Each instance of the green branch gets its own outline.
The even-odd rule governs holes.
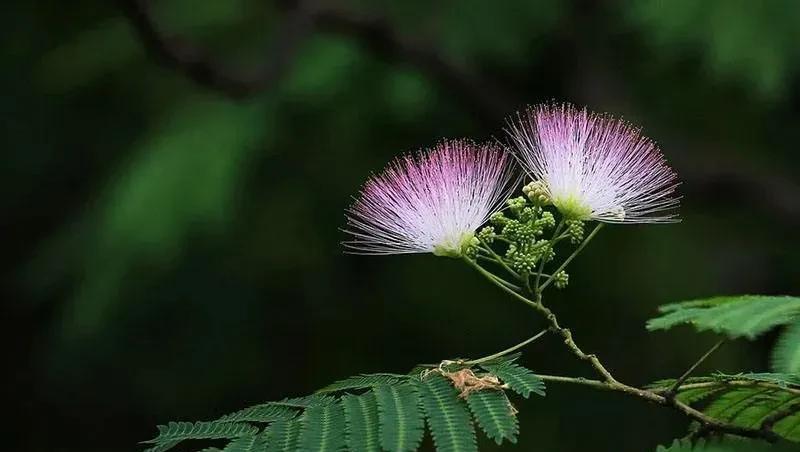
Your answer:
[[[573,252],[552,274],[542,285],[538,287],[537,292],[540,293],[552,283],[555,277],[560,271],[564,270],[567,266],[585,247],[599,231],[602,227],[604,223],[598,223],[590,234],[583,241],[578,248],[576,248]]]
[[[550,325],[549,330],[560,335],[568,349],[580,360],[587,361],[603,379],[599,380],[576,377],[545,375],[536,375],[545,381],[574,384],[591,387],[597,389],[623,393],[662,406],[669,407],[700,423],[702,429],[749,438],[763,439],[772,442],[777,441],[777,436],[772,429],[772,424],[788,414],[781,413],[758,428],[743,427],[716,419],[678,400],[670,393],[672,389],[663,395],[651,390],[644,389],[622,383],[615,379],[595,354],[586,354],[574,340],[569,329],[561,326],[555,314],[543,304],[541,293],[554,279],[554,275],[565,268],[597,233],[603,224],[599,224],[581,244],[544,283],[533,293],[535,300],[530,299],[507,286],[504,281],[481,266],[474,260],[464,257],[467,263],[494,284],[513,297],[531,307],[544,316]],[[718,343],[689,368],[676,382],[673,388],[679,388],[694,370],[722,344]],[[484,362],[520,349],[545,333],[541,333],[515,346],[481,359],[466,363]],[[699,387],[700,384],[683,386],[684,388]]]

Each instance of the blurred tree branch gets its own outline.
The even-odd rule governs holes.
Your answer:
[[[122,0],[122,5],[130,23],[139,36],[147,50],[164,65],[180,72],[199,85],[221,92],[235,99],[245,98],[264,90],[277,81],[292,60],[300,43],[313,32],[311,18],[303,9],[297,9],[289,12],[276,33],[263,65],[254,69],[231,68],[216,60],[204,50],[179,36],[172,35],[159,24],[149,0]]]
[[[182,37],[172,35],[161,27],[148,0],[122,0],[127,17],[148,51],[164,65],[181,73],[198,84],[237,99],[245,98],[267,89],[277,81],[291,63],[301,43],[316,30],[329,31],[354,38],[386,60],[414,65],[439,82],[441,86],[470,108],[473,114],[486,123],[500,122],[515,106],[515,96],[472,71],[451,61],[433,45],[411,39],[398,33],[385,18],[315,3],[286,0],[279,2],[286,15],[275,35],[264,65],[256,69],[236,69],[228,67]],[[785,219],[792,224],[800,224],[800,185],[775,171],[757,173],[744,162],[737,163],[729,159],[697,158],[696,152],[683,152],[677,159],[684,162],[682,174],[697,188],[693,191],[714,192],[723,185],[738,188],[747,196],[754,197],[774,215]],[[612,97],[630,105],[621,80],[607,66],[600,63],[596,51],[603,51],[600,39],[592,39],[592,50],[586,48],[586,36],[568,36],[575,46],[576,63],[574,91],[587,102],[609,104]],[[586,24],[586,10],[574,18],[576,24]],[[592,26],[580,27],[585,33],[592,34]],[[592,2],[582,2],[583,6],[598,7]],[[718,162],[726,162],[722,168]]]
[[[292,62],[300,43],[317,29],[329,31],[354,38],[374,52],[387,60],[410,63],[433,77],[471,108],[474,114],[488,123],[502,119],[513,106],[508,95],[488,81],[464,67],[457,65],[428,43],[417,42],[397,33],[383,17],[369,15],[309,2],[287,1],[279,2],[286,15],[277,32],[266,58],[267,64],[255,70],[230,68],[184,38],[172,35],[159,24],[149,0],[122,0],[126,15],[148,51],[164,65],[180,72],[199,85],[221,92],[235,99],[247,97],[269,88]]]

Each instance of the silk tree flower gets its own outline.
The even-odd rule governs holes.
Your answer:
[[[566,104],[551,104],[531,108],[509,123],[508,131],[515,146],[515,154],[534,183],[526,187],[529,196],[552,203],[567,219],[594,220],[611,223],[662,223],[679,221],[673,210],[679,205],[679,198],[674,194],[678,184],[676,174],[668,165],[656,144],[640,134],[640,130],[621,120],[605,115],[600,115]]]
[[[343,243],[351,252],[365,254],[433,253],[440,256],[459,257],[473,240],[476,231],[490,216],[501,208],[512,188],[513,160],[500,146],[492,144],[479,145],[467,140],[450,140],[441,142],[433,148],[397,158],[380,173],[369,178],[353,205],[347,212],[348,226],[345,232],[352,236],[353,240]]]

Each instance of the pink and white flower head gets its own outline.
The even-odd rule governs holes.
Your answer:
[[[550,104],[532,108],[509,123],[509,132],[515,144],[518,159],[549,200],[566,218],[616,223],[659,223],[680,221],[672,210],[678,206],[679,198],[674,194],[678,184],[676,174],[668,165],[656,144],[640,134],[640,130],[623,121],[604,115],[598,115],[568,104]]]
[[[397,158],[380,173],[369,178],[353,206],[347,211],[348,227],[345,232],[353,236],[353,240],[343,244],[353,252],[367,254],[431,253],[456,257],[461,255],[465,247],[473,238],[476,230],[494,213],[500,209],[512,186],[512,159],[496,145],[487,144],[479,145],[463,140],[442,141],[431,149]]]

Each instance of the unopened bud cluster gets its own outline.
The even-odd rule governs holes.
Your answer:
[[[567,228],[566,232],[572,244],[578,244],[583,241],[585,235],[584,228],[584,222],[580,220],[567,220],[565,223]]]
[[[553,203],[552,202],[549,192],[545,183],[537,180],[538,181],[533,181],[525,185],[522,190],[524,195],[535,205],[540,206],[545,206]]]
[[[543,210],[541,206],[536,204],[525,197],[516,197],[507,201],[508,209],[508,216],[502,212],[495,213],[490,219],[493,226],[490,231],[485,229],[479,232],[478,237],[486,243],[496,238],[495,228],[499,229],[501,236],[509,242],[505,257],[513,269],[521,273],[532,273],[539,262],[552,260],[555,254],[550,241],[541,237],[545,231],[555,227],[555,219],[551,213]]]
[[[569,276],[566,272],[562,270],[554,274],[553,279],[554,286],[559,289],[562,289],[566,287],[569,281]]]

